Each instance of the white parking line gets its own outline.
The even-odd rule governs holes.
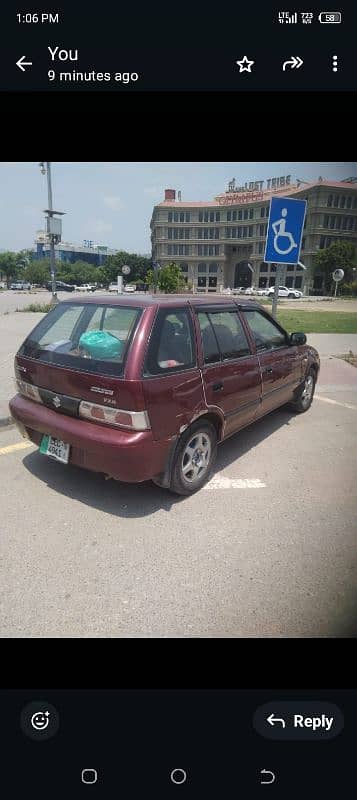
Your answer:
[[[266,484],[259,479],[245,479],[231,478],[223,476],[216,476],[209,481],[203,488],[207,490],[226,489],[253,489],[266,488]]]
[[[345,403],[328,398],[322,396],[317,394],[315,394],[315,398],[322,401],[340,406],[354,410],[357,410],[357,405],[346,403]]]

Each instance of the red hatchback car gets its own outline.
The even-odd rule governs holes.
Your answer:
[[[291,402],[298,413],[310,408],[320,364],[317,351],[307,344],[304,333],[289,334],[256,302],[242,298],[160,296],[140,297],[91,297],[63,301],[43,318],[21,346],[14,360],[18,393],[9,403],[11,414],[21,433],[38,445],[41,453],[66,464],[73,464],[108,475],[123,482],[141,482],[150,480],[179,494],[188,495],[199,489],[208,479],[214,463],[218,443],[280,406]]]

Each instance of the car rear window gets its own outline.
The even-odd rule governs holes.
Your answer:
[[[89,372],[112,375],[117,375],[122,373],[129,344],[135,329],[142,310],[138,308],[95,304],[71,304],[61,303],[45,316],[26,340],[20,349],[18,354],[44,362]]]

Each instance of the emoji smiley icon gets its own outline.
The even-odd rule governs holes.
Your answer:
[[[42,712],[38,711],[32,715],[31,720],[31,724],[34,729],[38,731],[43,731],[48,727],[50,714],[49,711]]]

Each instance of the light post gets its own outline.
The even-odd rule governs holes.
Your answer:
[[[51,162],[39,162],[39,165],[42,175],[47,175],[48,203],[48,208],[44,210],[47,215],[47,232],[50,242],[50,265],[52,289],[52,303],[57,303],[58,301],[56,286],[56,274],[55,251],[55,243],[58,243],[61,239],[62,225],[61,220],[56,218],[54,215],[63,215],[65,212],[54,211],[53,207],[51,175]]]

